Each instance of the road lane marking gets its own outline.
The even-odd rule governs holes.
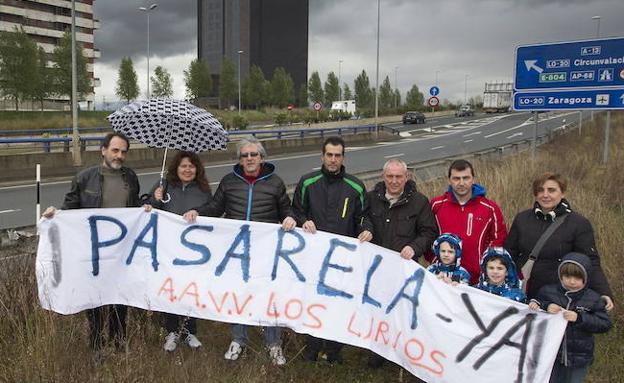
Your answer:
[[[435,150],[440,149],[446,147],[444,146],[438,146],[430,148],[430,150]]]
[[[463,137],[468,137],[473,135],[477,135],[482,133],[482,131],[477,131],[475,132],[474,132],[463,135]]]
[[[498,135],[503,134],[516,129],[524,127],[524,125],[519,125],[502,131],[497,132],[484,136],[485,138],[489,138]]]
[[[469,140],[464,140],[464,143],[468,143],[473,141],[473,139],[467,139]]]
[[[395,154],[384,156],[384,158],[388,159],[390,158],[403,156],[405,154],[403,153],[397,153],[399,154]]]
[[[18,212],[22,210],[23,209],[11,209],[7,210],[4,210],[0,211],[0,214],[9,213]]]
[[[518,132],[506,137],[508,139],[509,139],[519,136],[521,136],[525,133],[521,132]]]

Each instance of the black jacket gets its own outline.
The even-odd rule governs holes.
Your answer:
[[[534,298],[542,286],[559,281],[557,270],[563,256],[571,252],[578,252],[586,255],[591,259],[592,269],[589,281],[589,287],[600,294],[613,298],[608,282],[600,265],[600,258],[596,249],[592,225],[586,218],[570,210],[567,219],[551,236],[542,249],[533,267],[529,281],[527,294],[529,299]],[[549,215],[544,216],[534,209],[530,209],[520,213],[515,217],[504,245],[512,257],[519,270],[525,264],[531,251],[542,234],[552,222]]]
[[[154,185],[149,193],[150,197],[148,202],[154,207],[159,209],[181,215],[197,206],[209,203],[212,199],[212,193],[209,191],[202,191],[197,182],[194,181],[184,186],[180,184],[165,183],[165,194],[166,192],[171,199],[167,202],[157,201],[154,197],[154,191],[160,186],[160,182],[158,182]]]
[[[384,182],[379,182],[374,189],[367,193],[369,204],[368,216],[371,222],[373,230],[373,238],[372,242],[383,247],[400,252],[408,244],[415,252],[414,260],[426,253],[430,248],[438,233],[438,228],[427,197],[416,190],[416,185],[414,181],[410,180],[406,183],[404,191],[397,202],[391,206],[385,195],[386,189]]]
[[[286,192],[285,186],[281,178],[274,173],[275,168],[273,164],[264,162],[258,178],[251,185],[243,176],[243,169],[239,164],[235,165],[233,171],[223,177],[213,197],[212,201],[194,209],[201,215],[219,217],[225,214],[224,218],[272,223],[278,223],[290,215],[290,200]]]
[[[72,181],[70,190],[65,196],[64,202],[61,208],[66,209],[91,208],[100,208],[102,204],[102,184],[103,176],[101,172],[101,165],[96,165],[83,170],[76,175]],[[140,188],[138,179],[135,173],[132,169],[122,166],[121,170],[125,185],[128,189],[128,199],[125,207],[135,207],[139,206],[139,192]]]
[[[567,310],[574,311],[579,315],[575,322],[568,322],[564,338],[558,354],[558,362],[566,366],[577,368],[589,365],[593,360],[593,354],[594,346],[593,333],[603,333],[608,331],[612,325],[605,309],[605,304],[600,295],[585,285],[582,290],[574,292],[568,291],[559,283],[547,285],[541,288],[535,301],[545,310],[553,303]],[[586,275],[591,273],[591,261],[585,255],[578,253],[570,253],[564,257],[564,262],[573,262],[585,269]]]
[[[365,213],[367,207],[365,186],[359,179],[345,172],[344,166],[338,174],[330,174],[323,166],[321,170],[304,175],[299,181],[294,194],[292,210],[298,225],[302,225],[305,221],[310,220],[314,222],[317,229],[323,231],[346,236],[355,237],[365,230],[373,231]]]

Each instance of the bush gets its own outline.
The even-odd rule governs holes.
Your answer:
[[[232,119],[232,126],[236,129],[241,130],[245,130],[249,124],[248,120],[243,116],[235,115]]]
[[[274,115],[274,123],[280,126],[285,124],[288,120],[288,115],[285,113],[281,112]]]

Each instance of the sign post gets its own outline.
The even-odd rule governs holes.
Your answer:
[[[603,110],[624,109],[624,38],[601,39],[545,44],[518,46],[516,50],[514,91],[513,98],[513,109],[517,111],[584,110]],[[608,151],[609,117],[606,124],[603,161],[607,163]]]
[[[440,92],[440,90],[438,86],[436,85],[430,88],[429,92],[431,96],[437,99]],[[435,106],[439,105],[439,101],[438,99],[438,104],[434,105],[430,105],[432,108],[432,114],[435,110]]]

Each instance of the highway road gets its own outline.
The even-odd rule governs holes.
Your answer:
[[[348,172],[355,174],[379,170],[389,158],[399,158],[410,164],[451,157],[459,157],[463,154],[476,152],[502,146],[509,143],[532,138],[534,125],[528,112],[499,115],[479,115],[468,118],[445,117],[428,120],[426,124],[404,125],[400,123],[389,125],[401,131],[402,138],[398,141],[373,143],[364,146],[348,147],[345,162]],[[0,187],[0,229],[14,228],[35,225],[36,188],[34,184]],[[319,152],[285,155],[281,156],[275,153],[269,153],[269,160],[276,165],[278,174],[283,178],[286,184],[295,184],[300,176],[320,167],[320,149]],[[70,180],[55,181],[41,184],[41,209],[51,205],[58,206],[62,204],[64,194],[69,190]],[[578,113],[553,115],[540,115],[538,136],[565,124],[564,119],[569,123],[578,119]],[[232,163],[206,165],[207,176],[215,189],[220,179],[231,170]],[[139,172],[142,192],[146,192],[158,180],[159,170]]]

